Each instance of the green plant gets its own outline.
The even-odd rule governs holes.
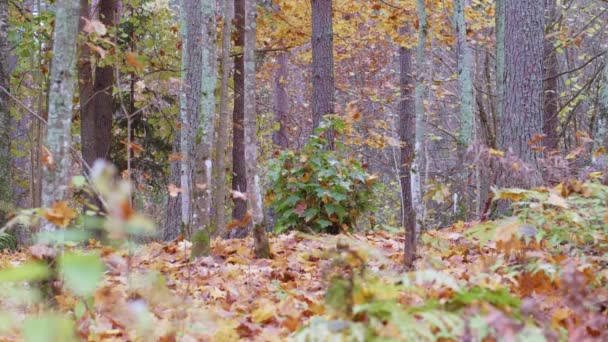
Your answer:
[[[342,134],[347,126],[340,118],[333,118],[317,129],[301,151],[284,150],[271,164],[269,171],[270,188],[266,198],[272,205],[277,216],[275,231],[278,233],[293,229],[317,232],[326,232],[335,234],[354,228],[358,219],[367,213],[375,211],[372,201],[375,191],[380,185],[375,176],[368,174],[358,159],[350,153],[344,145],[336,141],[336,151],[326,149],[326,141],[322,136],[329,130],[333,130],[337,136]]]
[[[0,251],[7,249],[10,250],[15,250],[17,247],[17,243],[16,239],[12,234],[2,231],[0,231]]]

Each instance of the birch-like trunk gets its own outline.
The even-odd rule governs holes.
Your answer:
[[[212,226],[215,226],[216,233],[222,234],[225,227],[226,183],[225,185],[226,173],[226,149],[228,145],[230,116],[228,103],[229,87],[231,66],[230,53],[232,26],[232,20],[234,16],[234,2],[229,0],[224,2],[223,15],[222,46],[221,65],[221,82],[219,112],[217,139],[215,146],[215,169],[216,178],[213,183],[214,191],[212,205],[213,203],[213,213]]]
[[[193,213],[192,197],[193,181],[193,169],[195,157],[194,148],[194,142],[201,104],[202,56],[203,47],[202,42],[202,22],[199,17],[202,10],[201,0],[182,0],[181,12],[182,28],[182,70],[180,96],[180,112],[181,130],[180,135],[181,171],[182,224],[186,233],[191,233]]]
[[[417,70],[415,90],[415,132],[414,155],[411,171],[411,196],[416,215],[416,232],[419,233],[423,224],[424,210],[424,205],[422,197],[421,180],[422,161],[423,153],[425,131],[424,120],[425,112],[424,103],[426,84],[426,49],[428,30],[428,25],[425,4],[425,0],[417,0],[417,12],[419,21],[418,40],[416,55],[416,66]]]
[[[256,77],[255,54],[256,26],[256,4],[255,0],[245,0],[245,16],[244,49],[243,53],[244,65],[244,85],[243,89],[244,105],[245,155],[247,183],[249,188],[248,193],[248,200],[252,218],[255,256],[258,258],[270,258],[269,242],[267,237],[263,211],[262,194],[259,178],[257,174],[257,147],[256,92],[255,81]]]
[[[42,201],[42,207],[51,207],[56,201],[66,200],[71,168],[70,148],[71,144],[70,133],[72,113],[72,100],[74,96],[77,58],[76,49],[79,19],[79,1],[67,0],[56,0],[56,10],[53,52],[48,100],[48,123],[46,141],[46,145],[49,155],[44,170]],[[46,221],[42,228],[46,230],[55,230],[54,224]]]
[[[213,154],[213,140],[214,136],[216,111],[215,92],[217,84],[216,42],[217,38],[216,31],[216,0],[203,0],[200,20],[202,21],[202,38],[201,91],[201,108],[197,136],[198,145],[196,149],[197,161],[194,167],[195,179],[194,196],[196,209],[196,230],[204,229],[209,235],[212,229],[210,225],[213,180],[212,176]]]
[[[0,89],[0,226],[4,225],[6,218],[6,212],[3,208],[8,207],[12,202],[12,176],[10,132],[11,130],[11,120],[9,98],[5,92]],[[0,0],[0,86],[7,90],[10,90],[10,77],[9,64],[10,44],[8,38],[8,31],[9,27],[8,18],[9,12],[8,0]]]

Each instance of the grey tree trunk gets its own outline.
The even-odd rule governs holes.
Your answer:
[[[234,5],[233,1],[225,1],[223,9],[222,53],[221,62],[221,83],[219,113],[217,140],[215,146],[216,151],[215,158],[215,170],[216,178],[213,184],[214,188],[213,203],[213,213],[212,226],[215,226],[215,232],[217,235],[222,234],[225,227],[226,183],[226,148],[228,145],[230,115],[228,105],[228,95],[231,67],[230,53],[232,26],[232,20],[234,16]]]
[[[312,75],[313,78],[312,109],[313,129],[319,127],[324,115],[330,114],[334,114],[335,110],[334,87],[333,49],[332,0],[311,0],[312,4]],[[332,131],[326,131],[325,136],[329,150],[334,148],[334,135]]]
[[[412,202],[416,213],[416,232],[420,232],[423,223],[424,215],[424,204],[422,196],[422,186],[421,177],[424,148],[425,128],[424,124],[425,114],[424,100],[426,91],[426,48],[428,32],[428,24],[425,4],[425,0],[417,0],[417,15],[419,20],[418,41],[416,52],[416,65],[417,71],[416,75],[415,96],[415,131],[414,158],[412,162],[411,183]]]
[[[401,216],[401,224],[405,230],[405,249],[404,262],[407,268],[412,268],[416,253],[416,214],[412,203],[411,178],[411,168],[414,155],[415,133],[415,105],[414,94],[415,80],[413,76],[414,72],[412,62],[413,53],[410,48],[400,47],[399,51],[400,69],[400,90],[401,96],[399,108],[399,133],[401,144],[400,157],[401,197],[402,201]]]
[[[599,97],[599,110],[597,122],[597,126],[596,133],[594,137],[595,147],[598,148],[603,147],[608,149],[608,54],[606,54],[604,58],[603,75],[601,82],[601,85]],[[604,155],[604,159],[606,159]]]
[[[9,97],[5,92],[0,90],[0,227],[6,222],[8,208],[12,202],[12,165],[10,136],[11,128],[11,119]],[[9,26],[8,19],[9,11],[8,0],[0,0],[0,86],[7,90],[10,90],[10,77],[9,64],[10,44],[8,38],[8,32]]]
[[[247,192],[248,185],[246,177],[245,150],[244,123],[244,112],[245,108],[244,95],[244,59],[242,54],[236,54],[234,65],[234,97],[233,121],[232,174],[232,190],[243,193]],[[245,39],[245,0],[234,0],[235,21],[234,19],[236,35],[235,47],[237,51],[244,51]],[[247,236],[248,232],[248,228],[243,221],[246,216],[247,210],[247,202],[239,197],[233,196],[234,205],[232,215],[233,220],[241,222],[243,226],[232,229],[229,233],[229,237],[234,238],[243,238]]]
[[[499,121],[501,120],[503,113],[505,90],[505,15],[506,17],[505,8],[505,0],[496,0],[495,5],[496,9],[495,14],[496,38],[496,113]]]
[[[181,130],[180,134],[181,172],[182,223],[186,232],[191,233],[193,212],[192,198],[193,184],[193,167],[195,159],[194,143],[196,130],[201,107],[202,71],[203,48],[202,44],[203,24],[200,18],[202,4],[200,0],[182,0],[182,75],[180,95],[180,112]]]
[[[557,75],[559,71],[559,62],[556,50],[554,47],[554,38],[545,38],[544,43],[544,77],[545,79],[543,93],[544,119],[543,132],[545,136],[544,141],[544,145],[548,151],[557,149],[559,140],[557,131],[559,123],[558,110],[559,112],[559,95],[558,84],[559,78],[553,76]],[[555,31],[554,22],[556,15],[556,0],[545,0],[545,12],[547,19],[547,25],[546,36]]]
[[[279,125],[279,129],[273,134],[273,141],[280,149],[284,149],[288,148],[289,141],[288,140],[286,122],[287,116],[289,112],[289,101],[287,91],[288,63],[288,52],[282,52],[277,58],[278,66],[279,66],[276,72],[274,80],[274,104],[275,120]]]
[[[543,133],[543,79],[544,7],[542,1],[534,0],[507,0],[505,4],[505,88],[504,109],[499,132],[499,142],[502,149],[511,151],[524,162],[537,168],[537,158],[542,156],[541,153],[533,151],[528,143],[535,135]],[[532,179],[532,184],[537,180]]]
[[[253,229],[254,247],[255,254],[257,258],[270,258],[269,244],[264,217],[261,186],[257,171],[257,147],[256,90],[255,84],[256,78],[255,51],[256,31],[256,0],[246,0],[245,13],[245,35],[243,56],[244,62],[244,85],[243,89],[244,105],[245,154],[246,166],[246,172],[248,188],[248,200],[252,218]]]
[[[44,174],[42,200],[42,207],[50,207],[57,201],[66,200],[71,167],[70,149],[71,143],[70,134],[72,111],[72,101],[74,94],[77,56],[76,52],[79,18],[80,2],[69,0],[56,0],[56,11],[52,64],[50,78],[48,123],[46,145],[52,161],[44,165]],[[54,225],[49,222],[45,222],[43,226],[44,230],[54,230]]]
[[[460,116],[460,130],[459,141],[460,145],[466,148],[471,143],[473,124],[473,85],[471,76],[472,66],[472,56],[467,41],[465,15],[465,0],[454,0],[454,18],[456,30],[457,40],[458,68],[459,79],[461,95]]]
[[[195,181],[194,196],[197,215],[196,224],[196,230],[204,229],[209,235],[211,231],[210,223],[213,181],[212,173],[213,163],[213,145],[216,111],[215,92],[217,84],[216,41],[216,0],[204,0],[202,4],[202,12],[199,19],[203,23],[202,40],[202,62],[201,66],[202,78],[200,119],[198,125],[197,139],[199,143],[196,149]]]

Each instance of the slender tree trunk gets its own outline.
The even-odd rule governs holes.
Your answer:
[[[334,114],[335,111],[334,86],[333,49],[332,0],[311,0],[312,4],[312,71],[313,83],[312,106],[313,130],[319,126],[323,119],[323,115]],[[334,149],[334,135],[332,131],[326,131],[325,135],[329,149]]]
[[[425,114],[424,101],[426,85],[426,49],[428,30],[428,25],[425,4],[425,0],[417,0],[417,11],[419,22],[417,51],[416,54],[416,66],[417,70],[415,90],[415,131],[414,158],[412,163],[411,182],[412,201],[416,214],[416,232],[420,232],[423,223],[424,211],[424,205],[421,190],[421,177],[424,141],[425,132],[424,121]]]
[[[213,184],[214,188],[213,203],[213,216],[212,225],[215,225],[217,234],[222,234],[225,227],[226,183],[226,148],[228,144],[230,115],[228,105],[229,86],[231,67],[230,53],[232,26],[232,20],[234,16],[234,5],[233,1],[229,0],[224,2],[223,13],[222,49],[221,66],[221,81],[218,129],[217,136],[215,160],[215,166],[216,178]]]
[[[274,82],[274,105],[275,119],[279,126],[279,129],[273,134],[273,142],[282,150],[288,148],[289,143],[287,133],[286,120],[289,110],[289,103],[287,91],[288,63],[288,52],[279,53],[278,60],[278,68],[275,75]]]
[[[557,149],[559,140],[557,131],[559,123],[558,110],[559,112],[559,97],[558,84],[559,78],[553,76],[559,73],[559,63],[557,54],[554,48],[554,39],[550,38],[545,38],[544,43],[544,78],[550,77],[544,83],[543,95],[544,119],[543,132],[545,136],[544,140],[544,144],[547,150],[551,151]],[[545,13],[547,17],[547,35],[555,31],[554,24],[556,13],[556,4],[555,0],[545,0]]]
[[[601,82],[601,87],[599,91],[599,110],[597,122],[597,126],[596,133],[594,137],[595,145],[596,148],[605,147],[603,148],[608,148],[608,54],[604,56],[603,75]],[[604,155],[604,159],[606,159]]]
[[[11,141],[10,137],[11,127],[11,119],[9,97],[4,91],[0,91],[0,226],[3,226],[6,221],[8,212],[8,208],[13,201],[12,196],[12,174]],[[10,77],[9,64],[10,44],[8,38],[8,31],[9,27],[8,23],[9,13],[8,0],[0,0],[0,86],[7,90],[10,90]]]
[[[78,31],[80,2],[71,0],[56,0],[56,12],[53,53],[49,94],[49,106],[46,144],[49,154],[46,165],[44,165],[44,177],[42,203],[43,207],[50,207],[57,201],[66,200],[67,192],[71,168],[70,151],[71,142],[70,135],[72,109],[72,100],[74,95],[76,66],[76,47]],[[49,222],[45,222],[43,228],[47,230],[53,230],[54,226]]]
[[[415,105],[414,94],[415,80],[413,76],[414,70],[413,71],[412,58],[413,54],[410,48],[400,47],[399,51],[400,67],[400,86],[401,98],[399,108],[399,131],[401,146],[400,170],[402,199],[401,218],[401,224],[405,230],[405,256],[404,260],[406,268],[412,268],[415,259],[416,251],[416,216],[412,202],[411,179],[412,172],[411,168],[414,155],[415,133]]]
[[[510,150],[524,162],[537,168],[537,158],[543,155],[532,150],[528,142],[533,139],[535,135],[543,133],[543,107],[542,103],[543,81],[544,6],[542,1],[534,0],[507,0],[505,8],[505,92],[504,111],[499,132],[501,148],[505,150]],[[536,183],[539,179],[531,179],[532,183]]]
[[[194,148],[195,132],[200,113],[201,103],[202,57],[203,48],[202,43],[203,26],[199,16],[202,10],[201,0],[182,0],[182,76],[180,106],[180,116],[181,126],[180,139],[181,161],[181,173],[182,223],[186,233],[191,233],[193,212],[192,196],[193,186],[193,168],[195,157]]]
[[[458,153],[460,162],[459,179],[457,186],[458,196],[454,202],[455,215],[460,202],[468,205],[469,202],[467,196],[468,174],[469,168],[466,162],[466,150],[472,141],[474,117],[473,114],[473,101],[474,95],[472,77],[472,55],[468,46],[467,37],[465,13],[465,0],[455,0],[454,5],[454,18],[457,40],[458,70],[460,90],[460,130],[458,138]]]
[[[255,85],[256,77],[255,52],[256,30],[256,0],[246,0],[245,14],[244,69],[244,80],[243,95],[245,104],[244,109],[245,153],[247,183],[249,187],[248,194],[248,201],[252,216],[254,247],[255,254],[257,258],[270,258],[270,253],[269,244],[264,217],[261,186],[257,171],[257,136],[256,103],[256,89]]]
[[[178,193],[176,197],[168,196],[167,201],[165,222],[161,232],[161,240],[168,241],[175,239],[180,235],[181,221],[181,194]],[[180,183],[180,163],[178,159],[171,161],[170,170],[169,183],[177,187]],[[177,154],[180,144],[180,131],[174,132],[173,145],[173,154]]]
[[[233,115],[233,141],[232,158],[233,162],[232,173],[232,190],[243,193],[247,192],[248,185],[246,178],[244,123],[244,112],[245,108],[244,97],[244,60],[243,55],[239,54],[235,57],[234,76],[234,89],[235,95]],[[235,46],[238,51],[244,51],[245,35],[245,0],[234,0],[236,39]],[[234,206],[232,215],[233,220],[243,222],[247,212],[247,202],[238,196],[233,196]],[[248,235],[248,227],[238,227],[233,229],[229,232],[229,236],[233,238],[242,238]]]
[[[496,11],[495,15],[496,37],[496,111],[498,121],[502,120],[504,103],[505,89],[505,15],[506,17],[505,8],[505,0],[495,0]]]
[[[196,226],[198,230],[204,229],[210,235],[214,228],[210,227],[213,180],[212,176],[213,160],[213,145],[216,111],[215,92],[217,84],[217,77],[216,48],[217,42],[216,27],[216,0],[204,0],[202,4],[201,20],[203,24],[202,61],[201,67],[202,77],[201,109],[197,136],[196,140],[200,142],[196,148],[197,162],[194,168],[197,186],[193,188],[197,215]]]

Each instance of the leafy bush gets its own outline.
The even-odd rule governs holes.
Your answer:
[[[13,235],[9,233],[2,231],[0,231],[0,251],[7,249],[10,250],[15,250],[17,247],[17,241]]]
[[[271,164],[269,173],[270,187],[267,197],[277,215],[275,229],[278,233],[293,229],[318,232],[326,232],[334,234],[354,228],[359,218],[371,211],[375,211],[375,207],[370,203],[379,184],[375,176],[367,173],[359,160],[348,151],[343,144],[336,142],[337,151],[325,149],[326,141],[322,134],[331,128],[338,135],[344,131],[345,123],[339,119],[333,119],[318,129],[301,151],[284,150]]]

